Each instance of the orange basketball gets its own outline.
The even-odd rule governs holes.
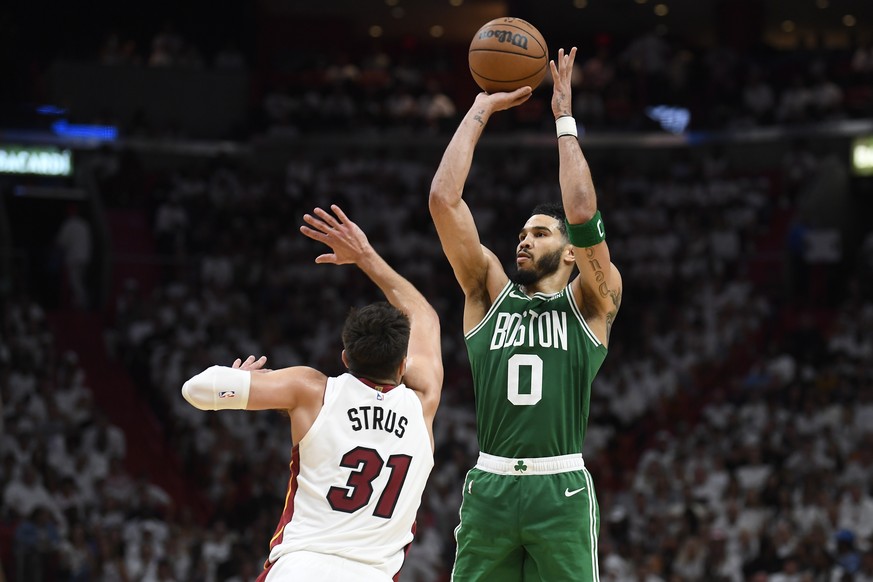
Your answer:
[[[505,17],[492,20],[480,28],[474,36],[469,49],[468,57],[471,73],[477,84],[488,93],[512,91],[523,86],[537,87],[544,77],[548,66],[548,51],[546,43],[540,32],[533,25],[519,18]]]

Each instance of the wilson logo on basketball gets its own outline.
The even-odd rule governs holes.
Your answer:
[[[486,30],[481,32],[478,37],[480,39],[496,38],[500,43],[510,43],[513,45],[527,50],[528,46],[528,37],[522,34],[513,32],[506,30]]]

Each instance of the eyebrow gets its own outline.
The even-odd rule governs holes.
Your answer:
[[[551,230],[549,227],[541,226],[533,226],[529,228],[523,228],[519,231],[519,235],[529,230],[533,231],[538,230],[542,231],[551,232]]]

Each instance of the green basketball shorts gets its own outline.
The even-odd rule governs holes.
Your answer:
[[[585,468],[580,455],[533,459],[508,459],[482,454],[476,467],[470,470],[465,479],[459,524],[455,531],[457,549],[452,582],[570,582],[599,582],[597,547],[599,525],[599,510],[591,476]]]

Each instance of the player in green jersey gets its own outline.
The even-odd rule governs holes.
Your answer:
[[[474,219],[462,195],[477,143],[491,114],[525,103],[532,91],[528,86],[510,93],[479,94],[448,145],[432,183],[429,205],[442,245],[465,296],[464,330],[474,383],[480,457],[465,478],[453,581],[599,581],[597,553],[599,514],[593,484],[581,455],[588,417],[591,383],[606,355],[610,331],[621,301],[622,278],[610,258],[589,167],[579,145],[571,109],[571,77],[576,48],[550,62],[554,88],[551,102],[557,129],[562,203],[537,207],[519,232],[515,272],[509,277],[494,253],[481,245]],[[580,274],[571,280],[575,266]]]

